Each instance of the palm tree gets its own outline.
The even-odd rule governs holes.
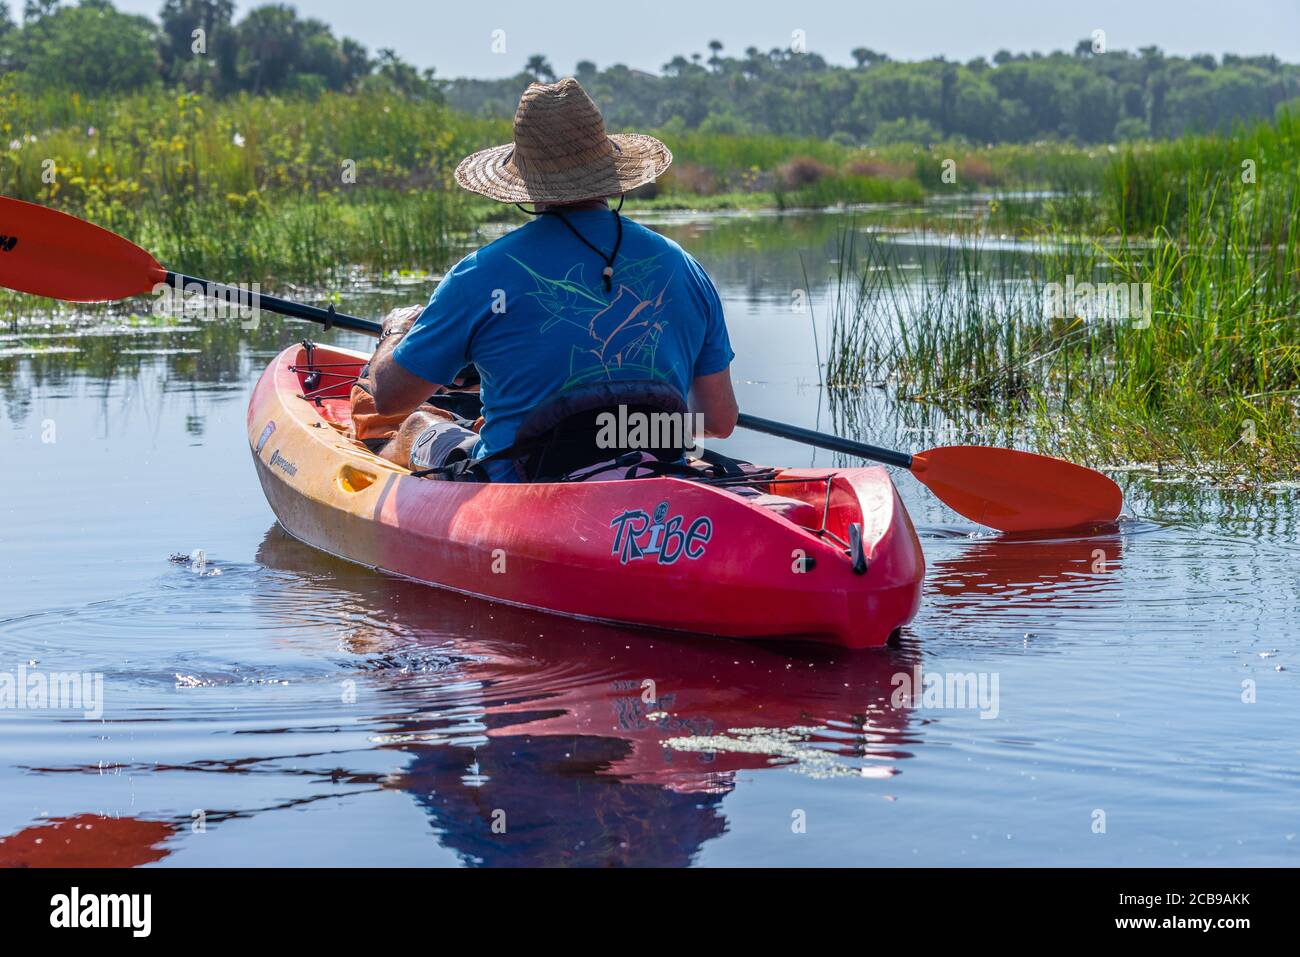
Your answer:
[[[887,56],[865,47],[858,47],[851,51],[851,55],[855,62],[858,68],[868,67],[889,60]]]
[[[665,74],[671,76],[683,76],[689,64],[688,61],[680,55],[676,55],[669,63],[664,64],[662,68]]]
[[[524,68],[525,72],[531,75],[539,82],[554,82],[556,78],[555,71],[545,56],[541,54],[535,54],[530,56]]]
[[[29,24],[54,13],[58,5],[59,0],[27,0],[23,11],[24,24]]]
[[[715,39],[708,42],[708,47],[711,51],[711,55],[708,62],[715,72],[719,70],[721,63],[720,51],[724,48],[721,41]]]

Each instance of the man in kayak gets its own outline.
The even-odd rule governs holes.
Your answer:
[[[523,94],[514,121],[514,142],[475,153],[460,163],[455,174],[460,186],[502,202],[534,203],[533,220],[460,260],[438,285],[427,306],[396,310],[387,317],[363,387],[354,390],[354,417],[361,420],[356,431],[396,430],[379,453],[401,465],[421,470],[445,465],[453,453],[481,458],[510,447],[525,416],[539,404],[580,386],[603,382],[652,381],[672,385],[702,417],[705,436],[727,437],[739,415],[728,369],[733,356],[717,290],[700,265],[674,242],[619,215],[623,194],[660,176],[672,162],[671,152],[657,138],[639,134],[607,134],[598,108],[576,80],[567,78],[553,84],[534,84]],[[482,419],[472,437],[446,413],[426,404],[429,397],[451,385],[472,365],[481,379]],[[510,460],[486,462],[487,475],[496,482],[520,478]]]

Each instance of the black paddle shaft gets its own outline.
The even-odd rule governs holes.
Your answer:
[[[381,331],[380,323],[328,309],[311,306],[259,293],[254,298],[244,289],[169,271],[166,275],[169,284],[182,289],[192,284],[203,287],[207,296],[231,302],[246,302],[250,306],[293,318],[320,323],[327,328],[336,327],[378,337]]]
[[[741,412],[736,423],[741,427],[829,450],[884,463],[909,470],[912,465],[912,456],[905,453],[864,444],[833,435],[758,417]]]

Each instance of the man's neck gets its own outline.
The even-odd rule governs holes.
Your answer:
[[[604,199],[595,199],[571,203],[541,203],[535,204],[535,209],[540,212],[549,211],[558,211],[562,212],[577,211],[592,209],[608,209],[608,202]]]

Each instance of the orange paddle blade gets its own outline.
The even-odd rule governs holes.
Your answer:
[[[953,446],[932,449],[913,456],[912,473],[950,507],[972,521],[1005,532],[1068,528],[1115,521],[1122,507],[1122,492],[1116,484],[1102,473],[1059,459],[1016,450],[977,446]]]
[[[89,302],[121,299],[150,291],[156,283],[165,281],[166,271],[148,252],[112,232],[59,211],[6,197],[0,197],[0,285],[17,291],[68,301]]]

